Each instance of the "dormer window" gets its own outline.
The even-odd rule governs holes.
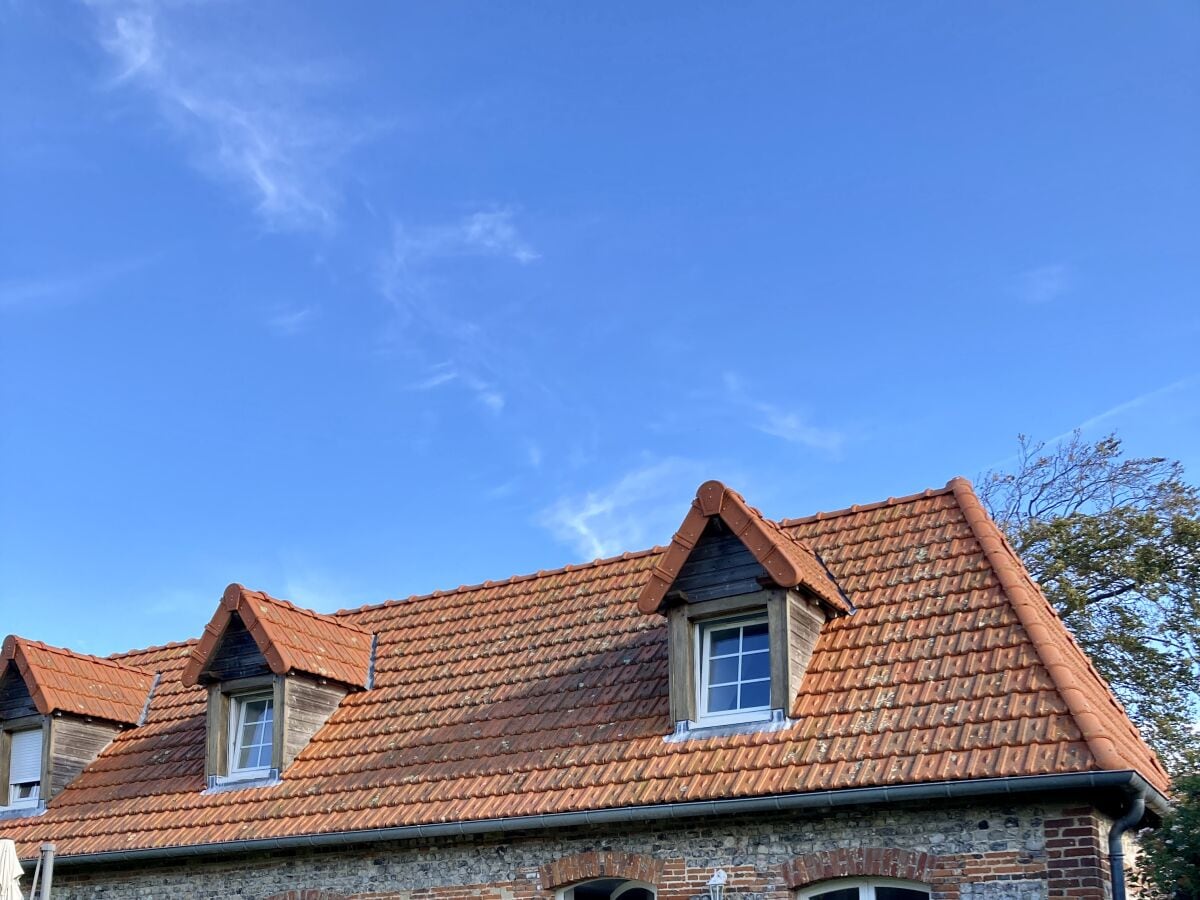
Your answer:
[[[700,670],[699,674],[698,723],[702,725],[732,724],[769,718],[772,706],[771,661],[768,620],[764,614],[747,618],[703,623],[698,629]]]
[[[11,809],[36,807],[40,798],[43,763],[43,731],[40,727],[11,732],[5,737],[8,745],[7,764],[7,797],[4,805]]]
[[[89,656],[11,635],[0,646],[0,818],[24,817],[39,813],[106,748],[122,729],[137,725],[148,705],[155,678],[153,673],[110,660]]]
[[[208,790],[230,790],[273,785],[350,692],[370,686],[373,636],[355,626],[232,583],[200,640],[193,648],[181,678],[185,686],[205,685],[208,696],[205,774]]]
[[[827,619],[852,612],[852,607],[814,550],[769,521],[719,481],[702,484],[686,518],[654,569],[637,602],[642,613],[662,613],[668,620],[669,691],[674,740],[714,728],[752,731],[784,724],[790,714],[816,642]]]
[[[274,703],[272,693],[256,693],[230,697],[231,719],[230,778],[259,778],[268,776],[272,765],[274,741],[273,714]]]

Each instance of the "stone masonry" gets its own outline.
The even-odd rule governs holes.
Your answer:
[[[368,845],[321,851],[288,851],[92,868],[61,866],[55,876],[55,900],[156,900],[160,898],[248,898],[262,900],[553,900],[557,888],[594,877],[619,877],[656,885],[660,900],[696,900],[707,897],[705,884],[718,866],[730,874],[729,900],[790,900],[798,890],[838,876],[873,875],[903,878],[931,885],[935,900],[1102,900],[1109,895],[1105,853],[1108,820],[1083,803],[1049,805],[852,808],[801,814],[672,820],[652,823]]]

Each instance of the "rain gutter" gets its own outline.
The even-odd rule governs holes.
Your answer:
[[[1037,794],[1064,791],[1123,790],[1131,796],[1143,795],[1152,809],[1162,815],[1170,808],[1167,799],[1133,770],[1020,776],[798,793],[759,797],[670,803],[607,809],[404,826],[176,846],[169,846],[57,856],[56,864],[59,869],[88,866],[284,850],[334,848],[382,842],[651,821],[665,819],[730,816],[757,813],[821,810],[863,805]]]

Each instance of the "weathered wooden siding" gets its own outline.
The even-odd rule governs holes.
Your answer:
[[[285,769],[308,744],[314,735],[338,707],[348,691],[344,686],[328,683],[322,683],[297,675],[292,675],[285,679],[284,690],[283,740],[281,769]]]
[[[766,571],[737,537],[711,520],[671,588],[683,592],[689,603],[759,591],[762,586],[759,579],[767,576]]]
[[[43,798],[49,799],[57,795],[94,760],[111,742],[121,729],[118,725],[63,716],[52,719],[48,758],[45,768],[49,789],[43,789]]]
[[[270,670],[266,660],[249,632],[235,613],[203,674],[206,680],[226,681],[269,674]]]
[[[792,591],[787,593],[787,663],[788,669],[786,695],[780,705],[790,714],[825,620],[825,614],[819,606],[796,592]]]
[[[14,664],[10,661],[7,665],[4,672],[0,677],[0,720],[8,720],[33,715],[38,715],[38,711],[21,675]]]

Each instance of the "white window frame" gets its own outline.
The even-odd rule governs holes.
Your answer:
[[[35,808],[41,803],[42,773],[45,763],[45,739],[44,728],[40,727],[14,729],[8,735],[8,764],[7,805],[2,808],[9,809]],[[38,777],[30,797],[22,798],[15,798],[15,789],[18,784],[28,784],[32,782],[13,782],[12,763],[12,749],[18,735],[26,735],[36,733],[38,740]]]
[[[846,878],[829,880],[805,888],[798,893],[797,900],[812,900],[823,893],[851,888],[859,888],[858,900],[876,900],[875,887],[894,887],[923,892],[928,897],[932,897],[932,888],[927,884],[892,878]]]
[[[635,880],[624,880],[610,893],[609,900],[616,900],[628,891],[635,889],[643,889],[649,891],[653,897],[657,898],[657,888],[651,884]],[[556,900],[574,900],[575,888],[585,886],[596,881],[608,880],[612,878],[619,878],[619,876],[604,876],[597,878],[591,878],[556,890]]]
[[[768,612],[764,611],[699,621],[695,625],[695,672],[696,696],[695,700],[696,724],[701,727],[726,725],[769,720],[772,712],[771,697],[774,687],[772,673]],[[765,706],[714,713],[708,713],[709,661],[712,632],[733,627],[742,627],[756,624],[768,624],[768,700]]]
[[[271,705],[271,730],[272,762],[274,757],[273,749],[276,737],[277,717],[274,700],[274,692],[270,690],[258,690],[229,695],[228,777],[231,780],[242,780],[268,777],[274,768],[270,762],[265,766],[238,768],[236,764],[242,748],[242,737],[246,706],[250,703],[261,700],[267,700]]]

